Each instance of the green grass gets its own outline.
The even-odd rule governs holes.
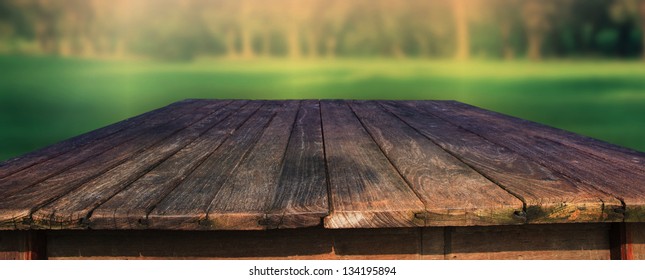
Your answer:
[[[281,60],[237,61],[204,59],[189,63],[136,62],[69,59],[46,57],[0,57],[0,161],[185,98],[242,98],[261,99],[326,98],[343,99],[452,99],[565,129],[645,152],[645,66],[642,62],[588,61],[552,61],[540,63],[518,62],[479,62],[460,64],[442,61],[396,60],[352,60],[292,62]]]

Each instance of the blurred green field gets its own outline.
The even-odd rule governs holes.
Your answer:
[[[399,60],[348,60],[291,62],[286,60],[231,61],[212,59],[202,59],[189,63],[148,62],[87,60],[50,57],[0,57],[0,161],[185,98],[318,99],[452,99],[561,128],[645,152],[645,64],[637,61],[550,61],[538,63],[524,62],[475,62],[464,64],[445,61]]]

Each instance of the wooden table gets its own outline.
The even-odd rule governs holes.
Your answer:
[[[0,164],[0,258],[216,258],[359,259],[364,258],[431,259],[574,259],[645,258],[645,205],[645,154],[557,129],[451,101],[296,101],[185,100],[59,143]]]

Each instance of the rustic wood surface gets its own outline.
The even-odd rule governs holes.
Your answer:
[[[148,214],[156,205],[162,199],[190,174],[199,165],[228,137],[240,127],[242,123],[260,108],[259,102],[250,102],[241,109],[237,106],[224,108],[231,113],[223,122],[219,123],[192,143],[163,162],[138,179],[126,189],[118,193],[93,211],[90,221],[92,228],[102,229],[119,228],[145,228]]]
[[[451,227],[467,226],[554,223],[636,222],[645,220],[645,154],[553,128],[452,101],[316,101],[185,100],[62,142],[0,164],[0,229],[77,229],[246,230],[286,229],[322,226],[332,228],[447,227],[416,236],[426,253],[413,253],[410,258],[440,258],[446,255],[442,250],[462,246],[456,239],[461,233]],[[430,236],[448,236],[453,243],[422,242]],[[586,257],[604,258],[602,249]],[[363,242],[369,247],[380,242],[377,238]],[[342,250],[361,255],[349,245]],[[593,243],[600,236],[590,235],[586,241]],[[453,252],[455,258],[469,258]]]
[[[258,140],[239,163],[233,174],[220,186],[218,191],[210,203],[207,212],[207,219],[204,223],[215,229],[237,229],[241,227],[248,229],[262,229],[274,225],[267,223],[265,218],[271,203],[277,192],[284,156],[295,119],[299,106],[299,101],[287,101],[277,110],[275,115]]]
[[[264,130],[275,116],[280,104],[274,103],[266,104],[237,130],[199,166],[194,170],[171,192],[158,203],[147,216],[148,227],[155,228],[187,229],[196,228],[207,228],[207,213],[211,202],[224,185],[233,174],[235,170],[249,153],[261,137]]]
[[[325,217],[325,223],[331,228],[350,228],[355,227],[364,228],[422,226],[426,223],[419,214],[425,214],[425,208],[418,196],[403,179],[396,169],[371,138],[356,116],[352,112],[347,103],[339,101],[322,103],[322,117],[326,156],[328,168],[331,206],[332,210],[329,216]]]
[[[479,109],[453,102],[422,102],[414,105],[422,106],[446,120],[502,146],[509,148],[526,157],[580,183],[576,184],[578,188],[584,188],[586,192],[594,193],[590,188],[596,189],[595,194],[602,201],[609,213],[623,207],[623,202],[626,206],[625,221],[645,221],[645,154],[616,147],[606,143],[565,132],[533,123]]]
[[[522,212],[523,202],[512,195],[436,145],[417,131],[392,115],[384,111],[376,103],[354,102],[352,107],[377,144],[425,204],[426,210],[426,226],[440,226],[453,224],[455,220],[466,224],[489,224],[520,223],[521,220],[514,219],[514,212]]]
[[[327,182],[319,102],[315,101],[303,101],[294,125],[286,152],[285,152],[280,182],[267,212],[267,228],[295,228],[319,225],[328,212]]]
[[[501,134],[494,135],[498,141],[494,142],[453,123],[454,119],[462,120],[457,116],[450,115],[438,109],[434,110],[433,103],[425,102],[384,102],[384,106],[399,116],[405,121],[448,151],[523,201],[526,209],[526,217],[530,223],[550,223],[580,221],[620,221],[623,217],[615,209],[623,207],[619,200],[586,184],[572,180],[550,169],[550,165],[541,165],[538,159],[524,156],[520,151],[533,149],[533,145],[516,146],[512,149],[504,146],[506,139],[514,136]],[[496,125],[482,120],[471,119],[457,123],[472,128],[478,128],[482,126],[490,127]]]

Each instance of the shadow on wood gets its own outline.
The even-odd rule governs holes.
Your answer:
[[[259,231],[159,231],[154,230],[138,231],[47,231],[47,254],[50,259],[611,259],[615,254],[610,232],[611,224],[605,223],[569,224],[469,227],[386,228],[382,229],[325,229],[321,227]],[[632,232],[630,242],[633,259],[644,258],[645,237],[642,233],[643,224],[628,224]]]
[[[313,259],[324,258],[331,253],[331,236],[325,232],[315,229],[287,230],[251,231],[159,231],[155,230],[137,231],[61,231],[51,232],[48,238],[49,259],[205,259],[242,259],[246,258],[257,259],[267,258],[272,259]]]
[[[549,225],[537,225],[478,227],[452,227],[446,228],[446,259],[610,259],[609,224],[553,224]]]
[[[33,231],[0,231],[0,260],[31,260],[46,259],[46,236],[44,232],[40,231]]]

